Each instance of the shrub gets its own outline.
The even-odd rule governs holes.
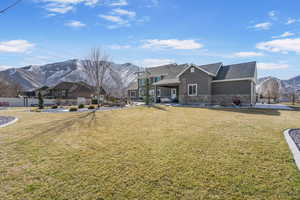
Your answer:
[[[71,112],[75,112],[79,110],[75,107],[72,107],[68,110]]]
[[[84,108],[86,106],[83,104],[81,104],[77,107],[80,109]]]
[[[91,105],[87,108],[90,109],[95,109],[95,106]]]
[[[233,100],[233,104],[237,106],[240,106],[241,104],[241,103],[240,99],[236,98]]]
[[[97,99],[92,99],[92,102],[90,103],[94,104],[98,104],[98,103]]]
[[[50,108],[53,109],[57,109],[59,107],[56,105],[54,105]]]

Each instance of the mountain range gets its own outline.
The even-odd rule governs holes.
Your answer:
[[[72,59],[74,60],[68,60],[66,61],[43,65],[31,65],[19,68],[12,68],[0,71],[0,80],[6,82],[15,83],[21,86],[25,90],[33,90],[45,86],[53,86],[63,81],[74,82],[81,81],[90,82],[84,71],[80,60]],[[104,88],[107,89],[109,88],[112,93],[115,93],[115,95],[122,95],[117,93],[122,93],[136,78],[136,73],[139,69],[138,67],[132,64],[128,63],[122,64],[118,64],[112,63],[112,68],[106,75],[104,79]]]
[[[256,89],[258,93],[262,93],[262,92],[270,81],[272,80],[277,81],[279,86],[280,94],[284,95],[286,94],[290,94],[294,92],[294,90],[299,91],[300,91],[300,75],[293,78],[286,80],[282,80],[278,78],[270,76],[266,77],[259,78],[257,83],[257,87]]]
[[[85,74],[80,60],[75,59],[71,60],[66,61],[43,65],[31,65],[20,68],[12,68],[0,71],[0,81],[19,84],[24,90],[33,90],[45,86],[53,86],[63,81],[75,82],[80,81],[90,82]],[[130,63],[120,64],[112,63],[112,70],[106,74],[104,82],[104,88],[109,89],[116,95],[124,95],[128,86],[134,81],[136,81],[136,76],[135,72],[139,71],[139,67]],[[281,80],[275,77],[264,77],[258,79],[257,88],[258,91],[263,90],[263,83],[268,80],[273,79],[279,82],[281,93],[288,93],[293,91],[295,83],[296,90],[300,90],[300,75],[293,78],[286,80]]]

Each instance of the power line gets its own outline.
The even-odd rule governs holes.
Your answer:
[[[18,0],[16,1],[12,4],[5,8],[1,10],[0,9],[0,14],[2,14],[8,10],[12,8],[21,2],[23,0]]]

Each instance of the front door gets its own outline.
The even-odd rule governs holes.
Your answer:
[[[172,88],[171,91],[171,99],[176,99],[177,97],[177,92],[176,88]]]

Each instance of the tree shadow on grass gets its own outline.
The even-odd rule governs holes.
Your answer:
[[[61,134],[66,130],[71,128],[71,127],[77,123],[81,123],[83,120],[87,120],[86,123],[87,123],[89,127],[96,121],[96,113],[97,112],[93,111],[92,112],[84,113],[74,116],[64,119],[56,120],[41,124],[40,125],[44,127],[48,127],[44,130],[42,130],[37,132],[33,135],[29,137],[23,138],[19,140],[10,143],[8,144],[21,143],[26,143],[31,141],[42,136],[46,136],[51,133],[51,137],[54,137]]]
[[[164,107],[166,106],[161,106],[153,104],[154,105],[150,105],[146,107],[152,108],[163,111],[167,111],[168,110]]]

